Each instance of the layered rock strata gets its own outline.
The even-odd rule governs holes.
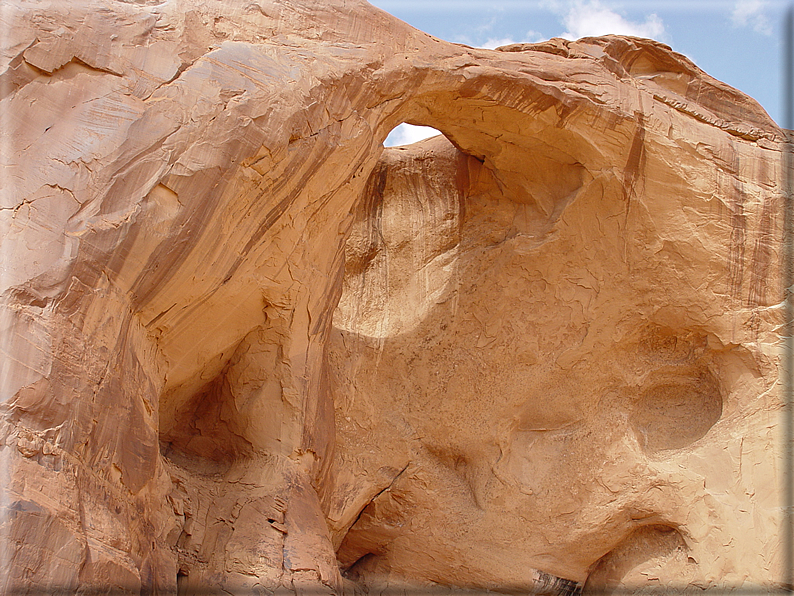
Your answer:
[[[779,587],[791,562],[783,559],[780,361],[783,131],[748,97],[704,74],[687,59],[654,41],[612,36],[480,50],[435,40],[359,0],[80,2],[18,0],[2,9],[1,113],[3,137],[2,251],[0,585],[5,592],[107,589],[134,594],[192,593],[209,589],[238,594],[453,589],[566,593],[623,589]],[[407,147],[383,150],[385,135],[400,122],[434,126],[444,135]]]

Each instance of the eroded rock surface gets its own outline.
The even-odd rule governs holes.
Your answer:
[[[2,88],[2,382],[0,560],[3,590],[109,589],[151,594],[217,589],[234,594],[444,588],[555,592],[780,586],[790,562],[783,561],[782,458],[779,333],[781,323],[782,163],[785,135],[753,100],[713,79],[661,43],[615,36],[481,50],[435,40],[361,1],[16,2],[3,8]],[[444,134],[409,147],[382,149],[383,138],[400,122],[434,126]]]

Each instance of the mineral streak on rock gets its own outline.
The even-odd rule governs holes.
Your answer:
[[[210,589],[235,594],[464,589],[559,594],[664,588],[777,587],[787,567],[783,546],[780,363],[783,132],[752,99],[712,78],[659,42],[614,36],[479,50],[433,39],[359,0],[87,0],[80,2],[14,0],[0,9],[0,125],[2,129],[0,399],[0,590],[29,592],[109,589],[132,594],[187,594]],[[436,127],[444,136],[384,151],[381,141],[400,122]]]

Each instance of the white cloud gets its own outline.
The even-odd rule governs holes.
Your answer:
[[[514,40],[510,38],[490,38],[480,45],[478,47],[486,49],[494,49],[498,47],[518,43],[535,43],[549,39],[539,32],[533,30],[529,30],[521,41]]]
[[[567,30],[559,36],[573,40],[583,37],[610,34],[617,34],[658,39],[662,39],[666,36],[663,21],[655,14],[648,15],[644,22],[636,22],[628,20],[620,14],[602,4],[597,0],[592,0],[587,2],[577,1],[570,6],[563,19],[563,23]]]
[[[509,38],[503,38],[499,39],[495,38],[490,38],[478,47],[486,49],[494,49],[501,46],[519,43],[514,40]]]
[[[731,17],[734,26],[740,27],[745,26],[750,27],[757,32],[766,35],[771,36],[773,33],[769,20],[764,12],[767,2],[763,0],[738,0],[734,6]]]
[[[388,147],[412,144],[421,140],[441,134],[440,131],[430,127],[422,126],[417,126],[403,123],[393,129],[387,137],[383,144]]]

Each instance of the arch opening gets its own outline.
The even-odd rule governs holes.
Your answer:
[[[435,128],[427,126],[420,126],[411,124],[404,122],[395,127],[386,138],[383,143],[383,147],[392,147],[409,145],[422,140],[443,134],[442,132]]]

